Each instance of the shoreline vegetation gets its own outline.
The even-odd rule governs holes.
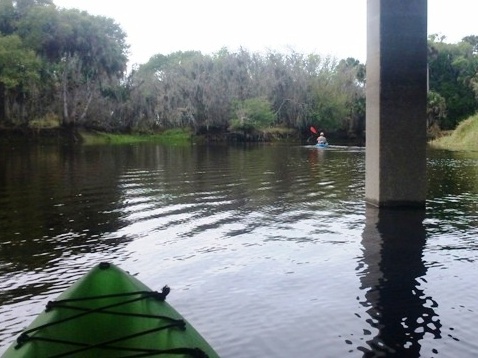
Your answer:
[[[478,113],[461,122],[453,131],[442,132],[442,135],[428,142],[429,146],[433,148],[450,150],[455,151],[478,151]]]
[[[364,146],[366,119],[366,64],[352,57],[340,58],[310,53],[266,51],[252,52],[242,48],[233,51],[225,47],[211,53],[189,50],[151,56],[149,60],[128,70],[129,47],[126,33],[113,19],[89,14],[83,11],[56,7],[51,0],[35,1],[8,1],[0,8],[0,134],[6,137],[16,133],[29,143],[50,140],[65,143],[131,143],[141,141],[176,143],[222,143],[297,142],[314,143],[314,136],[309,129],[311,125],[324,132],[334,144]],[[429,140],[456,128],[458,124],[478,112],[478,35],[470,35],[455,43],[445,42],[446,36],[431,33],[428,38],[428,84],[426,122]],[[455,146],[455,138],[447,146]],[[1,141],[15,140],[1,137]]]
[[[160,133],[111,133],[81,128],[64,128],[60,126],[50,126],[52,127],[6,128],[0,128],[0,137],[2,142],[25,140],[29,142],[42,144],[53,143],[91,145],[113,145],[132,144],[148,142],[169,145],[182,145],[216,143],[259,142],[314,142],[305,134],[297,130],[282,128],[270,128],[266,130],[248,133],[240,132],[228,132],[202,135],[194,134],[189,129],[174,129],[166,130]],[[435,137],[429,140],[428,145],[432,148],[456,151],[478,151],[478,113],[461,122],[455,130],[438,132]],[[352,145],[364,145],[364,139],[336,138],[341,144],[348,143]]]
[[[161,134],[119,134],[91,131],[81,130],[79,132],[82,144],[87,145],[116,144],[133,144],[143,142],[149,142],[171,144],[182,144],[189,143],[191,139],[191,135],[189,131],[181,130],[172,130],[166,131]]]
[[[49,127],[28,127],[0,128],[0,142],[16,142],[23,141],[42,144],[49,144],[110,145],[116,145],[142,143],[146,142],[173,145],[200,144],[213,143],[264,142],[268,143],[273,142],[299,142],[307,139],[313,141],[309,138],[302,138],[305,136],[299,131],[294,129],[278,127],[244,132],[242,131],[233,131],[199,134],[195,134],[189,129],[170,129],[155,133],[151,132],[145,133],[114,133],[76,127],[68,128],[60,126],[51,126]]]

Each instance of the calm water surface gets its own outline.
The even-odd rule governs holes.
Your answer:
[[[109,261],[134,274],[154,290],[169,284],[172,290],[167,300],[193,324],[223,357],[476,357],[478,353],[478,289],[476,285],[478,252],[478,153],[456,153],[432,150],[428,154],[429,189],[426,211],[390,211],[367,208],[364,203],[364,148],[332,147],[325,150],[307,146],[281,146],[271,145],[198,147],[164,147],[153,145],[75,148],[9,145],[1,148],[0,171],[0,354],[46,304],[98,262]]]

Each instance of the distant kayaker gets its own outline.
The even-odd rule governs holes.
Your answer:
[[[317,139],[317,143],[319,144],[323,144],[321,145],[327,144],[327,140],[326,137],[325,137],[323,132],[320,132],[320,134],[318,138]]]

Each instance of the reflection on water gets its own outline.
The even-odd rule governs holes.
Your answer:
[[[367,313],[370,317],[365,321],[378,331],[376,335],[366,342],[366,346],[359,347],[364,353],[364,357],[375,357],[379,356],[394,357],[409,357],[432,356],[435,352],[421,352],[420,342],[428,332],[434,339],[441,338],[441,325],[438,315],[434,310],[438,305],[433,298],[427,295],[423,286],[426,281],[426,268],[423,261],[423,253],[426,243],[426,233],[424,225],[425,211],[419,210],[408,211],[367,208],[366,213],[366,225],[363,235],[363,258],[360,262],[359,270],[360,280],[362,285],[361,289],[366,289],[365,301],[361,302],[367,309]]]
[[[173,289],[167,299],[185,315],[224,357],[341,357],[408,356],[473,357],[478,350],[475,337],[478,332],[475,274],[478,257],[478,157],[471,153],[429,152],[429,188],[426,212],[407,212],[366,209],[364,202],[364,149],[352,147],[331,147],[324,150],[309,146],[265,145],[164,147],[155,145],[84,147],[3,147],[0,161],[0,353],[46,304],[99,261],[111,261],[134,274],[155,290],[168,284]]]

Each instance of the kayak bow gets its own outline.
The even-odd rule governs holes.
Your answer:
[[[165,301],[170,288],[166,286],[159,292],[153,291],[137,279],[114,265],[107,263],[101,263],[88,272],[55,300],[48,303],[45,311],[39,315],[23,332],[4,354],[2,358],[26,357],[135,357],[156,356],[172,358],[200,357],[218,358],[219,356],[205,340],[180,314]]]

